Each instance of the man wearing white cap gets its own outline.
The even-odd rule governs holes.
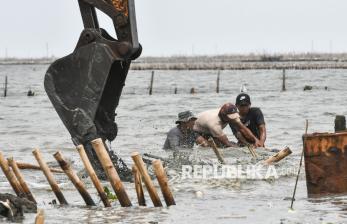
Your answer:
[[[230,141],[227,136],[223,131],[223,130],[228,124],[232,124],[238,127],[241,133],[249,138],[254,140],[256,146],[259,141],[252,133],[251,131],[244,126],[240,120],[240,117],[237,110],[236,106],[230,103],[226,103],[221,108],[205,111],[199,114],[198,115],[194,125],[193,130],[199,134],[206,139],[212,136],[216,144],[220,147],[234,147],[238,145]]]

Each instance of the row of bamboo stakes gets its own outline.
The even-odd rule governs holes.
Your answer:
[[[130,207],[132,204],[121,180],[111,160],[101,138],[91,141],[92,145],[114,191],[122,207]],[[138,152],[134,152],[131,156],[134,162],[132,169],[138,203],[141,206],[146,206],[142,181],[143,181],[151,199],[155,207],[163,207],[159,195],[149,174],[141,156]],[[37,203],[22,175],[16,161],[11,157],[6,160],[0,151],[0,165],[2,170],[17,196],[24,197],[33,202]],[[71,166],[64,158],[61,152],[59,151],[53,155],[63,171],[73,184],[87,205],[92,206],[96,205],[83,183]],[[105,207],[111,207],[111,204],[100,181],[97,176],[88,158],[83,145],[76,146],[76,148],[87,172],[93,184],[97,191],[99,196]],[[67,205],[68,203],[57,183],[51,170],[43,158],[39,149],[35,149],[32,153],[37,161],[53,192],[61,205]],[[164,199],[167,206],[175,205],[176,204],[172,193],[170,189],[167,176],[160,160],[154,160],[152,163],[156,177],[158,181]]]
[[[286,70],[284,69],[282,69],[282,91],[286,91]],[[153,93],[154,75],[154,71],[152,71],[151,76],[149,88],[149,95],[152,95]],[[219,93],[220,91],[220,70],[218,70],[216,82],[216,93]],[[193,86],[190,90],[190,94],[195,94],[197,93],[194,87]],[[177,86],[176,88],[175,86],[174,93],[175,94],[179,93],[178,92]]]
[[[337,62],[333,62],[327,63],[328,62],[317,63],[313,63],[308,61],[302,62],[295,61],[287,62],[263,62],[257,61],[253,62],[249,61],[250,62],[229,63],[231,62],[219,63],[208,63],[204,62],[196,63],[165,63],[165,62],[154,64],[156,63],[140,63],[132,64],[131,69],[134,70],[172,70],[177,71],[182,70],[186,71],[199,70],[284,70],[282,69],[291,70],[310,70],[333,69],[347,69],[346,63]]]
[[[151,76],[149,88],[149,95],[152,95],[153,93],[154,76],[154,71],[152,71]],[[220,89],[220,70],[218,70],[217,78],[216,83],[216,93],[219,93]],[[190,94],[196,94],[196,91],[194,87],[193,86],[190,90]],[[174,92],[174,94],[177,94],[178,93],[178,89],[179,88],[175,87]]]
[[[138,152],[134,152],[131,156],[134,162],[132,169],[138,203],[141,206],[146,206],[142,181],[143,180],[154,206],[159,207],[163,206],[158,193],[147,170],[146,166],[141,156]],[[96,139],[91,142],[94,149],[112,186],[122,207],[130,207],[132,204],[125,190],[125,189],[101,139]],[[0,164],[1,168],[13,189],[18,197],[24,197],[36,204],[37,203],[34,197],[25,181],[16,161],[11,157],[6,160],[0,151]],[[96,205],[86,189],[84,184],[76,174],[69,163],[65,160],[61,152],[59,151],[54,154],[54,156],[61,168],[76,188],[87,205],[92,206]],[[60,204],[67,205],[68,203],[60,189],[52,173],[53,172],[59,172],[59,170],[52,170],[43,159],[39,149],[36,149],[32,152],[35,157],[51,188]],[[97,191],[99,196],[105,207],[112,207],[102,185],[95,172],[87,156],[83,146],[80,145],[76,147],[86,170],[94,185]],[[167,207],[176,204],[172,193],[169,187],[167,176],[160,160],[157,159],[151,162]],[[263,162],[269,165],[281,160],[293,152],[287,147]],[[219,161],[223,164],[226,164],[213,139],[208,139]],[[44,218],[43,211],[39,209],[36,219],[36,223],[44,223]]]

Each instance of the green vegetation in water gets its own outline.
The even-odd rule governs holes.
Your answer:
[[[108,199],[112,202],[118,200],[117,196],[111,192],[108,188],[109,187],[104,186],[104,190],[106,194]]]

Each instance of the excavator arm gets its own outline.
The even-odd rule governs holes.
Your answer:
[[[84,27],[74,51],[70,54],[53,62],[49,67],[45,76],[44,85],[48,96],[63,123],[68,130],[75,145],[83,144],[86,150],[88,156],[96,170],[102,172],[101,166],[94,151],[91,146],[90,141],[97,138],[110,141],[114,140],[117,135],[118,128],[115,122],[115,110],[118,105],[122,91],[131,62],[141,55],[142,48],[138,41],[136,25],[135,9],[134,0],[78,0]],[[103,29],[99,27],[96,11],[96,9],[100,10],[112,19],[117,36],[116,39],[112,37]],[[120,160],[120,164],[115,164],[117,168],[126,166],[117,156],[112,153],[110,155],[115,161]]]

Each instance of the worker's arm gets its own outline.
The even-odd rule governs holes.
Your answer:
[[[260,140],[261,147],[264,147],[264,144],[266,140],[266,129],[265,124],[260,125],[258,126],[260,137],[259,142]]]
[[[226,147],[233,147],[238,146],[234,143],[229,141],[228,137],[226,135],[222,135],[222,136],[217,137],[213,137],[216,139]]]
[[[231,123],[237,127],[239,131],[244,137],[252,142],[256,147],[260,147],[262,146],[261,143],[258,138],[256,138],[250,130],[244,125],[242,123],[240,120],[235,120]]]
[[[236,136],[237,140],[238,138],[239,143],[241,143],[241,145],[246,145],[247,146],[253,144],[249,142],[248,142],[241,133],[242,132],[237,131]]]
[[[265,139],[266,141],[266,132],[265,121],[264,116],[260,108],[256,108],[255,110],[254,108],[255,122],[258,128],[259,132],[259,143],[260,143],[258,147],[264,147]]]
[[[212,135],[214,139],[218,146],[220,144],[224,145],[224,147],[234,147],[237,145],[234,143],[229,141],[228,137],[226,135],[223,131],[223,129],[219,126],[211,126],[209,132],[210,130],[210,135]]]
[[[208,147],[209,146],[208,142],[205,138],[200,135],[199,134],[196,138],[196,140],[195,140],[197,145],[204,147]]]

